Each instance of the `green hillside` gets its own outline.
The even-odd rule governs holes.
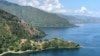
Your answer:
[[[26,22],[32,25],[32,26],[43,27],[72,27],[73,25],[74,24],[70,24],[67,20],[68,19],[65,19],[56,15],[57,14],[48,13],[43,11],[39,9],[28,6],[22,6],[12,3],[5,1],[0,1],[0,9],[2,9],[17,16]]]
[[[36,28],[35,27],[33,28],[32,26],[29,25],[30,25],[25,23],[24,22],[18,19],[18,17],[14,16],[15,15],[9,14],[9,13],[5,12],[3,10],[0,10],[0,20],[1,22],[0,22],[1,28],[0,29],[5,32],[9,32],[9,34],[8,35],[15,35],[19,37],[24,37],[24,38],[27,37],[28,38],[28,37],[41,37],[41,36],[44,36],[44,32],[40,31]],[[4,28],[5,28],[5,30],[2,29],[3,26],[5,26]],[[6,31],[5,31],[6,30]]]
[[[16,45],[20,44],[19,43],[19,39],[34,39],[40,37],[44,37],[45,35],[45,33],[41,31],[36,28],[34,28],[27,24],[22,22],[22,21],[18,19],[19,18],[13,15],[3,11],[4,10],[0,10],[0,50],[3,50],[1,51],[0,52],[8,50],[6,49],[9,48],[12,46],[16,46],[17,47]]]

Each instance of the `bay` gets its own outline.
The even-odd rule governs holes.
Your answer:
[[[76,49],[74,50],[63,49],[53,50],[48,50],[40,52],[35,52],[34,54],[34,52],[22,54],[7,54],[3,56],[100,56],[100,24],[94,24],[90,23],[92,24],[75,24],[80,27],[66,28],[40,28],[43,30],[48,34],[44,39],[49,39],[53,38],[58,37],[62,39],[68,41],[66,40],[70,40],[80,44],[82,46],[84,47],[77,50]]]

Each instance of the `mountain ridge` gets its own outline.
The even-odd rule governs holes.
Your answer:
[[[17,16],[29,24],[33,25],[31,26],[42,27],[70,27],[75,26],[73,24],[69,23],[67,19],[60,17],[58,15],[46,12],[36,8],[29,6],[23,6],[17,5],[19,6],[13,5],[15,3],[12,3],[8,2],[12,5],[4,5],[6,4],[1,2],[0,5],[0,9],[2,9]]]
[[[38,29],[34,27],[34,28],[28,24],[25,23],[19,19],[17,19],[19,18],[7,12],[3,12],[5,11],[0,9],[0,21],[1,19],[3,23],[4,21],[5,26],[8,26],[4,28],[9,28],[9,31],[12,32],[12,36],[13,34],[19,37],[22,37],[17,35],[23,34],[24,35],[28,38],[29,37],[30,37],[34,36],[35,38],[35,35],[38,37],[39,33],[41,37],[43,37],[41,36],[45,34],[41,31],[37,30]],[[2,27],[3,27],[3,26],[2,25]],[[21,31],[22,31],[22,32],[21,33]],[[32,31],[33,31],[33,32],[32,33]],[[25,35],[25,34],[26,34],[27,35]],[[35,34],[35,33],[36,33],[36,34]]]

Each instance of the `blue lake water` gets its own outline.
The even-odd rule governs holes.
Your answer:
[[[51,50],[34,53],[22,54],[8,54],[4,56],[100,56],[100,24],[76,24],[80,27],[66,28],[45,28],[41,29],[44,30],[48,35],[44,38],[46,39],[50,39],[56,37],[58,37],[62,39],[67,40],[75,41],[75,42],[80,44],[80,45],[84,47],[85,48],[81,48],[77,50],[69,50],[65,49],[57,50]]]
[[[74,41],[82,45],[82,46],[89,47],[100,47],[100,42],[99,44],[100,40],[100,24],[76,24],[80,27],[66,28],[45,28],[43,29],[48,35],[44,38],[48,39],[56,37],[59,37],[65,40],[69,40]]]

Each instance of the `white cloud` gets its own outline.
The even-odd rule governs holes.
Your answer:
[[[71,10],[70,9],[69,14],[78,15],[82,15],[95,16],[99,16],[100,14],[100,12],[94,12],[89,10],[84,6],[83,5],[80,9],[76,10]]]
[[[99,16],[100,14],[100,12],[96,12],[90,11],[84,6],[83,5],[80,9],[76,10],[70,10],[66,9],[68,10],[64,9],[64,6],[58,1],[60,0],[8,0],[14,2],[15,3],[19,3],[17,4],[28,6],[32,6],[43,10],[49,12],[60,13],[69,14],[73,15],[71,14],[76,15],[86,15],[95,16]]]
[[[87,8],[83,6],[82,6],[80,10],[80,12],[84,13],[87,12]]]
[[[14,3],[17,3],[21,5],[26,5],[24,6],[28,5],[26,6],[32,6],[43,10],[49,12],[62,13],[66,12],[66,10],[65,10],[63,5],[58,1],[60,0],[15,0],[16,2]],[[13,0],[13,2],[14,2],[14,1]]]
[[[80,15],[80,13],[83,14],[88,14],[88,9],[84,6],[82,6],[79,10],[75,10],[75,13],[79,13]]]

